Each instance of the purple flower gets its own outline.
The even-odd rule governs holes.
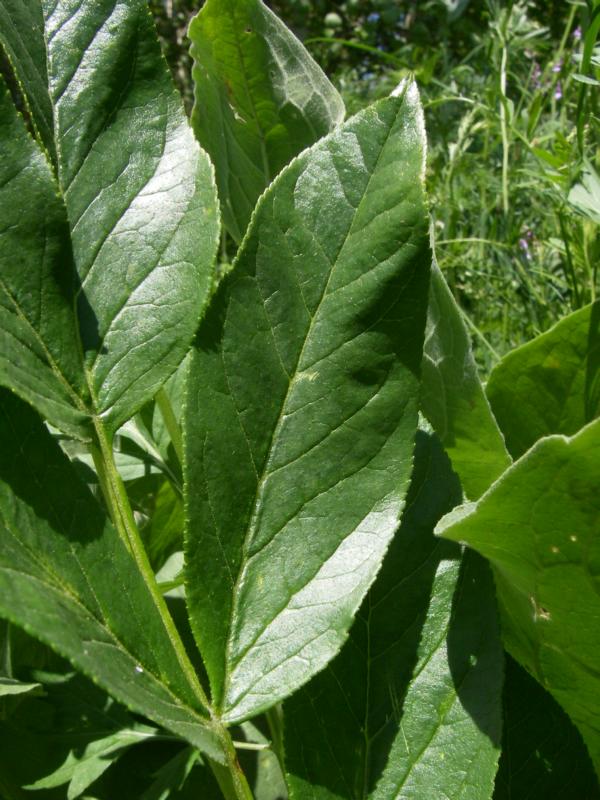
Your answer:
[[[573,32],[573,37],[574,41],[579,42],[582,38],[582,30],[580,26],[577,26]]]
[[[538,62],[535,60],[532,69],[532,80],[534,87],[538,89],[541,88],[541,75],[542,73],[541,68]]]
[[[379,21],[380,17],[379,13],[375,12],[371,12],[367,17],[367,22],[371,23],[372,24],[376,23]]]
[[[552,72],[555,73],[560,73],[562,69],[563,65],[563,61],[561,59],[558,63],[553,65],[552,68]]]
[[[555,90],[554,95],[555,100],[559,100],[563,98],[562,87],[559,81],[556,86]]]

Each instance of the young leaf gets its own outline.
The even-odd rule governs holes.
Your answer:
[[[328,133],[343,120],[345,111],[342,99],[301,43],[261,0],[207,0],[199,14],[193,19],[189,31],[194,61],[195,104],[191,118],[197,137],[210,156],[215,166],[225,225],[236,242],[241,241],[259,196],[284,166],[301,151]]]
[[[487,387],[487,393],[494,413],[504,434],[510,452],[517,459],[542,437],[553,434],[573,435],[600,414],[600,300],[567,316],[547,332],[506,355],[492,372]]]
[[[600,674],[598,670],[598,654],[600,650],[600,555],[598,487],[600,483],[600,420],[596,420],[572,438],[555,436],[542,439],[504,474],[479,501],[451,513],[438,525],[438,532],[448,538],[468,544],[490,560],[494,568],[505,642],[512,655],[531,672],[560,703],[580,729],[598,772],[600,768]]]
[[[207,665],[214,698],[227,722],[238,721],[274,704],[318,672],[341,647],[354,614],[375,575],[397,524],[410,472],[415,432],[430,258],[423,190],[424,139],[423,118],[415,85],[400,96],[392,96],[367,109],[292,162],[262,197],[233,269],[222,282],[200,330],[191,359],[185,423],[187,528],[186,536],[187,598],[194,631]]]
[[[23,627],[62,654],[122,702],[219,759],[223,758],[204,710],[181,667],[155,607],[153,598],[125,546],[72,466],[34,412],[6,390],[0,391],[0,615]]]
[[[502,752],[494,793],[494,800],[546,800],[550,797],[581,798],[588,800],[600,800],[600,789],[584,744],[578,731],[554,699],[521,667],[508,656],[506,663],[506,671],[504,688]]]
[[[285,704],[285,754],[292,800],[350,800],[441,797],[448,798],[490,798],[498,756],[501,715],[502,656],[492,580],[485,565],[467,553],[459,579],[460,550],[440,545],[432,533],[437,520],[461,498],[460,486],[437,439],[420,432],[417,436],[414,471],[403,517],[378,577],[361,608],[345,647],[329,666]]]
[[[510,464],[510,459],[478,376],[468,334],[459,309],[434,258],[430,286],[427,325],[422,368],[423,375],[421,405],[422,410],[441,440],[461,481],[466,497],[477,499]]]
[[[142,0],[116,4],[111,0],[80,4],[67,0],[28,0],[27,10],[41,24],[22,29],[22,48],[13,48],[14,68],[25,92],[32,91],[27,75],[31,62],[22,53],[37,54],[43,35],[47,68],[45,92],[51,100],[56,161],[53,172],[35,142],[30,139],[3,89],[0,102],[0,263],[2,328],[0,380],[33,404],[57,427],[86,438],[85,418],[100,415],[110,434],[153,395],[181,361],[195,331],[209,288],[218,232],[217,205],[210,160],[196,144],[165,66],[146,5]],[[12,20],[13,26],[22,18],[20,11]]]

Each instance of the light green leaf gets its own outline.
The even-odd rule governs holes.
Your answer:
[[[430,259],[423,189],[424,127],[416,86],[410,85],[405,92],[369,107],[291,163],[262,197],[234,268],[222,282],[201,327],[191,361],[185,422],[187,519],[186,546],[187,597],[193,628],[209,673],[214,699],[227,722],[238,721],[274,704],[318,672],[342,646],[353,617],[377,571],[397,524],[410,474],[415,433]]]
[[[179,664],[170,639],[161,622],[151,594],[121,539],[36,414],[4,389],[0,394],[0,614],[50,645],[122,702],[217,758],[222,758],[205,711]]]
[[[429,295],[427,326],[422,368],[423,380],[421,406],[423,412],[440,438],[460,478],[466,497],[477,499],[511,463],[498,426],[491,411],[478,375],[471,348],[470,339],[458,307],[434,259]]]
[[[56,162],[52,169],[15,112],[5,88],[0,93],[0,257],[1,300],[0,380],[33,404],[58,428],[82,438],[89,436],[89,416],[100,416],[111,434],[153,395],[181,362],[194,333],[209,289],[218,233],[217,201],[210,160],[195,142],[163,60],[146,4],[141,0],[115,4],[112,0],[81,4],[73,0],[28,0],[26,8],[41,24],[23,29],[23,53],[39,53],[39,35],[44,36],[48,69],[45,91],[51,102]],[[15,50],[14,68],[26,92],[30,90],[29,60]],[[22,17],[20,12],[11,21],[16,25]]]
[[[600,414],[600,300],[567,316],[547,332],[509,353],[492,371],[487,387],[487,393],[494,413],[504,434],[510,452],[516,458],[522,455],[541,437],[553,434],[572,435]]]
[[[572,438],[555,436],[542,439],[504,474],[481,499],[456,521],[451,514],[440,523],[437,532],[448,538],[468,544],[490,560],[494,568],[505,642],[512,655],[532,673],[563,707],[580,729],[598,772],[600,768],[600,674],[598,656],[600,649],[600,507],[597,500],[600,483],[600,420],[596,420]]]
[[[327,668],[285,703],[285,754],[292,800],[394,800],[420,798],[490,798],[499,750],[501,715],[502,656],[491,575],[483,562],[466,554],[460,578],[460,550],[433,537],[436,521],[461,498],[461,488],[437,439],[418,433],[414,471],[403,518],[378,577],[361,608],[344,649]]]
[[[123,729],[93,741],[86,745],[81,753],[70,752],[63,764],[51,774],[26,787],[31,790],[36,790],[52,788],[68,783],[67,800],[75,800],[98,778],[114,763],[126,748],[154,737],[157,730],[148,726],[139,724],[130,729]]]
[[[208,0],[192,22],[189,30],[194,60],[195,105],[191,118],[199,141],[210,155],[215,166],[225,225],[234,239],[241,241],[259,196],[284,166],[301,151],[328,133],[343,120],[345,111],[342,99],[305,48],[261,0]]]
[[[41,685],[35,682],[31,683],[24,682],[11,678],[3,676],[0,676],[0,698],[2,696],[27,694],[31,693],[35,694],[39,693],[41,689]]]
[[[551,797],[564,798],[584,798],[588,800],[600,800],[600,788],[584,744],[578,731],[554,699],[521,667],[512,659],[507,657],[504,692],[502,753],[494,793],[494,800],[547,800]]]
[[[592,220],[596,223],[600,223],[600,177],[592,164],[586,161],[580,181],[573,186],[570,191],[568,197],[568,202],[580,213]],[[588,83],[592,80],[581,76],[574,75],[575,79],[583,80]]]

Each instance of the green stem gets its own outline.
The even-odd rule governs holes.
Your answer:
[[[245,776],[238,761],[234,745],[226,729],[222,728],[221,742],[227,759],[226,765],[222,765],[208,758],[207,759],[220,788],[225,800],[254,800],[253,794],[248,784]]]
[[[94,424],[100,452],[93,448],[92,453],[100,478],[100,483],[111,512],[117,531],[130,551],[153,599],[159,615],[180,666],[196,696],[207,711],[211,712],[211,706],[194,670],[156,580],[136,524],[126,491],[115,464],[111,443],[102,423],[99,419],[95,417]]]
[[[509,182],[508,178],[509,170],[509,162],[510,144],[508,126],[508,100],[506,92],[507,84],[507,68],[508,52],[506,42],[503,40],[502,47],[500,74],[500,116],[502,143],[503,154],[502,155],[502,195],[504,216],[507,216],[509,212]]]
[[[163,387],[157,392],[155,399],[172,442],[177,457],[181,466],[183,463],[183,441],[180,427],[168,395]]]
[[[266,711],[266,717],[270,733],[272,744],[272,748],[279,762],[282,772],[285,768],[284,763],[283,725],[283,713],[281,705],[279,704]]]

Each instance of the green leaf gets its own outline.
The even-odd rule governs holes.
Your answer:
[[[502,750],[493,800],[546,800],[550,797],[579,798],[598,800],[600,791],[589,757],[579,733],[557,702],[528,673],[509,657],[507,661],[504,691],[504,714]]]
[[[600,483],[600,420],[596,420],[572,438],[555,436],[542,439],[504,474],[477,503],[462,507],[458,515],[453,512],[440,523],[437,532],[448,538],[468,544],[490,560],[494,568],[505,642],[512,655],[532,673],[563,707],[580,729],[598,772],[600,768],[600,672],[597,665],[600,648],[600,507],[598,503],[598,487]]]
[[[39,22],[23,29],[22,48],[14,51],[14,67],[25,92],[33,93],[27,77],[30,63],[21,51],[37,55],[42,34],[48,71],[45,92],[51,103],[56,162],[51,166],[18,117],[4,86],[0,91],[0,322],[0,380],[37,407],[54,426],[81,438],[89,437],[89,416],[99,416],[111,434],[153,395],[184,358],[209,290],[218,231],[216,191],[209,159],[196,143],[164,63],[146,4],[141,0],[118,4],[107,0],[82,5],[69,0],[28,0],[26,8]],[[15,26],[25,11],[10,19]]]
[[[0,43],[14,69],[18,68],[17,77],[29,115],[40,141],[55,162],[56,154],[53,130],[53,118],[52,105],[48,89],[48,76],[45,44],[44,39],[44,20],[40,0],[3,0],[0,10]]]
[[[0,676],[0,697],[33,693],[35,694],[39,693],[41,686],[38,682],[31,683],[23,682],[15,679],[3,676]]]
[[[153,598],[119,536],[36,414],[9,392],[1,390],[0,405],[0,615],[21,626],[71,660],[73,664],[124,703],[219,759],[223,757],[205,713],[178,661],[171,642],[158,616]]]
[[[85,746],[80,754],[71,751],[62,765],[51,774],[26,787],[31,790],[52,788],[68,783],[67,800],[75,800],[99,777],[104,773],[126,748],[154,737],[157,730],[146,725],[136,724],[133,728],[120,730],[103,737],[97,738]]]
[[[488,396],[494,413],[504,434],[509,450],[514,457],[520,457],[541,437],[553,434],[572,435],[600,414],[600,300],[567,316],[547,332],[509,353],[492,371],[487,387]]]
[[[184,748],[155,773],[153,783],[141,796],[140,800],[165,800],[174,796],[173,793],[182,789],[192,769],[199,759],[199,753],[191,748]]]
[[[185,422],[187,519],[186,546],[187,597],[193,628],[209,673],[214,699],[227,722],[238,721],[274,704],[318,672],[342,646],[353,616],[377,571],[397,524],[410,474],[417,410],[430,259],[423,189],[424,127],[416,86],[410,85],[405,92],[369,107],[291,163],[261,199],[234,268],[222,282],[201,327],[191,361]]]
[[[466,497],[477,499],[511,463],[498,426],[491,411],[478,375],[471,348],[470,339],[458,307],[434,259],[429,295],[427,326],[422,366],[423,382],[421,408],[441,440],[461,481]]]
[[[381,570],[358,615],[347,644],[335,660],[285,704],[285,753],[292,800],[347,800],[413,798],[489,798],[499,752],[502,657],[491,576],[484,563],[466,554],[460,578],[460,550],[433,537],[433,528],[439,518],[461,498],[460,486],[437,439],[419,432],[417,439],[415,466],[404,515]]]
[[[225,225],[236,242],[241,241],[259,196],[284,166],[301,151],[328,133],[343,120],[345,111],[342,99],[307,51],[286,26],[259,0],[207,0],[199,14],[193,19],[189,30],[194,60],[195,103],[192,119],[196,135],[214,162]]]

